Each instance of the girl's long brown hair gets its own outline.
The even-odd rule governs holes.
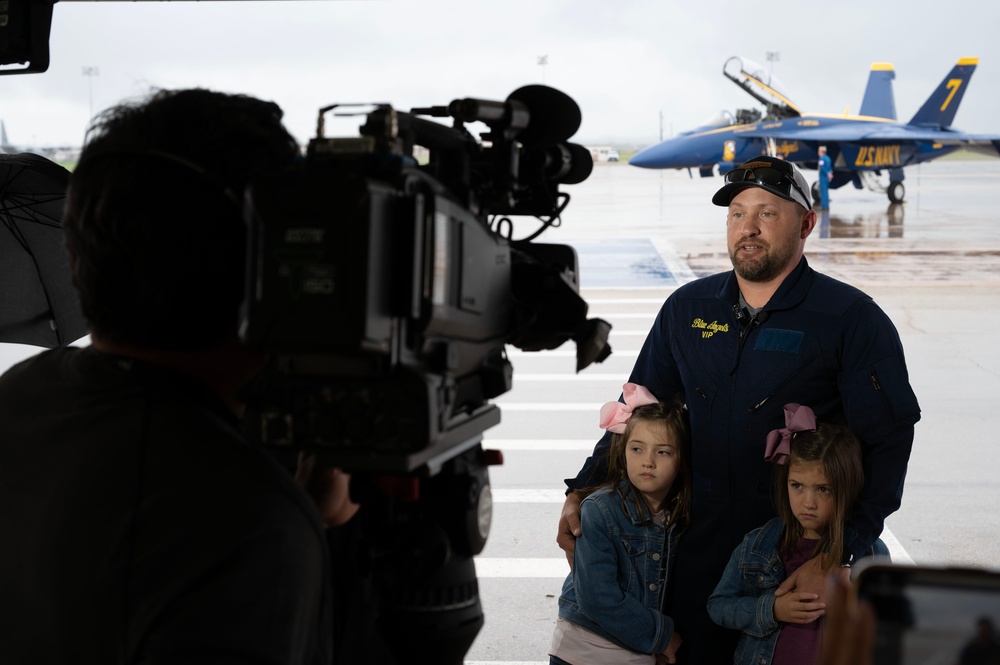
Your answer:
[[[794,550],[805,531],[791,510],[788,491],[789,466],[797,462],[817,462],[821,464],[825,475],[832,487],[834,498],[833,512],[826,532],[816,545],[812,555],[821,554],[824,568],[830,570],[840,562],[845,543],[844,528],[849,512],[860,495],[864,481],[861,446],[854,434],[845,427],[828,423],[818,423],[816,431],[805,431],[794,433],[790,443],[790,455],[785,465],[778,465],[774,478],[774,498],[778,514],[783,522],[780,551],[786,553]]]
[[[639,406],[633,410],[625,429],[621,434],[613,434],[608,453],[607,476],[602,484],[579,490],[579,495],[585,496],[601,488],[608,487],[618,488],[622,481],[629,481],[625,456],[627,445],[636,422],[664,423],[669,434],[675,438],[678,445],[678,474],[666,498],[664,505],[668,514],[666,527],[677,524],[678,532],[685,530],[690,521],[692,475],[690,456],[690,435],[687,409],[679,399]],[[630,500],[645,523],[652,523],[653,519],[642,493],[629,482],[630,491],[627,495],[620,492],[623,512],[628,513],[625,502]]]

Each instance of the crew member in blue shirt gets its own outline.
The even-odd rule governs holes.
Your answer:
[[[818,147],[818,187],[820,195],[820,206],[821,210],[829,210],[829,183],[833,176],[831,159],[827,154],[827,150],[825,146]]]

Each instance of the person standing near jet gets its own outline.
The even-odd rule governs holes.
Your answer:
[[[892,322],[870,297],[855,288],[812,270],[804,256],[805,242],[817,223],[804,176],[788,161],[760,156],[731,171],[712,202],[727,207],[727,239],[733,270],[697,280],[678,288],[663,304],[634,365],[629,381],[647,386],[657,398],[682,393],[691,418],[693,480],[692,523],[678,547],[674,583],[666,611],[677,619],[677,631],[686,637],[678,662],[712,665],[731,661],[739,633],[713,625],[705,607],[733,549],[747,533],[776,515],[769,497],[771,471],[763,456],[767,433],[784,425],[784,404],[791,402],[812,404],[818,418],[847,425],[862,439],[866,480],[858,505],[847,521],[844,551],[836,554],[846,564],[869,548],[882,531],[884,518],[899,507],[919,407],[909,383],[902,346]],[[602,477],[609,436],[604,436],[576,478],[566,480],[569,490],[559,523],[558,544],[570,553],[579,534],[579,498],[574,491]],[[817,559],[804,563],[779,589],[825,594],[825,572]]]
[[[832,168],[832,161],[828,155],[826,146],[820,146],[818,149],[818,185],[820,196],[820,206],[821,210],[829,210],[829,184],[833,177]]]

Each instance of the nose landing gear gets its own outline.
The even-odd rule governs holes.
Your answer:
[[[905,194],[905,187],[902,181],[890,181],[890,182],[886,190],[887,195],[891,203],[899,203],[903,202]]]

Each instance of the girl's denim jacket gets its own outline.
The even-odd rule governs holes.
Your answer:
[[[626,481],[617,488],[603,488],[586,497],[581,504],[581,535],[577,540],[572,571],[565,581],[559,601],[559,616],[628,650],[648,654],[662,653],[666,648],[674,631],[673,620],[660,611],[677,543],[676,527],[672,525],[669,530],[656,523],[643,524],[632,501],[630,484]],[[667,572],[661,585],[660,572],[665,558]]]
[[[763,526],[750,532],[735,550],[715,590],[708,600],[707,609],[713,621],[722,626],[742,631],[733,662],[737,665],[766,665],[771,662],[781,625],[774,617],[774,591],[787,577],[778,552],[782,527],[781,518],[773,518]],[[888,558],[888,549],[880,539],[866,552],[866,556],[878,555]]]

